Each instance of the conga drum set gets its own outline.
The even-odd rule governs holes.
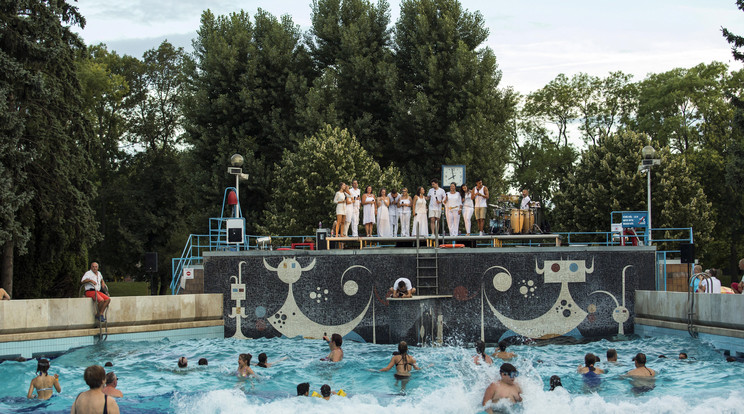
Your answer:
[[[520,195],[512,195],[502,194],[497,198],[498,204],[488,204],[492,209],[493,215],[490,221],[491,229],[491,234],[540,234],[542,232],[535,219],[537,210],[541,208],[540,202],[529,202],[529,209],[523,210],[518,207]]]

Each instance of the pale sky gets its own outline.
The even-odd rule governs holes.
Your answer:
[[[582,71],[599,77],[618,70],[634,75],[635,80],[643,79],[645,75],[717,60],[728,64],[733,69],[741,69],[741,64],[732,60],[729,46],[720,34],[721,26],[744,36],[744,13],[737,9],[734,0],[627,0],[622,2],[598,0],[552,1],[460,0],[465,9],[482,12],[490,35],[485,45],[494,50],[503,77],[501,87],[509,86],[525,94],[540,88],[561,73],[571,76]],[[87,20],[87,27],[80,32],[87,44],[105,43],[119,53],[141,57],[145,50],[156,47],[165,39],[191,52],[191,40],[195,37],[202,11],[209,8],[216,14],[225,14],[243,9],[252,15],[259,7],[277,16],[288,14],[304,32],[310,28],[311,0],[283,0],[265,1],[243,0],[127,0],[80,0],[77,4]],[[390,0],[391,24],[399,17],[399,0]]]

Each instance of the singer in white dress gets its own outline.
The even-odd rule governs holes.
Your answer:
[[[427,207],[425,189],[422,187],[418,187],[417,194],[414,198],[414,213],[413,226],[411,235],[414,236],[428,237],[428,232]]]
[[[380,190],[380,194],[378,198],[377,221],[377,230],[378,236],[383,237],[392,237],[392,232],[390,223],[389,210],[390,199],[388,197],[385,189],[384,188]]]
[[[372,191],[372,187],[367,185],[365,192],[362,196],[363,214],[363,224],[365,228],[366,234],[367,237],[371,237],[373,233],[372,234],[374,223],[375,225],[376,198]]]
[[[462,215],[465,229],[465,233],[469,236],[471,232],[472,218],[474,210],[474,205],[472,197],[472,192],[468,188],[467,184],[463,184],[460,191],[463,202]]]
[[[406,237],[410,236],[411,219],[412,203],[412,198],[409,196],[407,188],[403,188],[401,192],[401,196],[398,204],[399,206],[399,216],[401,233],[401,237]]]
[[[459,232],[459,222],[462,206],[462,199],[460,194],[457,190],[456,184],[454,182],[450,184],[450,191],[445,194],[444,201],[447,222],[450,236],[457,236]]]
[[[345,183],[341,182],[339,186],[339,190],[334,197],[333,202],[336,206],[336,217],[335,235],[339,236],[340,235],[339,231],[343,232],[345,227],[346,207],[346,198],[345,193],[346,187]]]

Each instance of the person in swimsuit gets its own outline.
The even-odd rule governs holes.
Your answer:
[[[408,349],[406,341],[401,341],[398,346],[398,352],[394,354],[389,363],[385,368],[380,369],[381,372],[389,371],[395,365],[396,371],[394,375],[396,379],[409,379],[411,375],[411,369],[421,370],[417,363],[416,359],[408,354]]]
[[[297,396],[305,396],[305,397],[309,396],[309,391],[310,385],[308,382],[304,382],[297,385]]]
[[[42,358],[37,363],[37,371],[38,376],[31,381],[27,396],[29,399],[33,398],[33,392],[36,388],[36,398],[43,400],[49,399],[53,395],[53,391],[55,388],[59,394],[61,391],[61,387],[58,379],[60,375],[56,374],[52,376],[48,376],[48,370],[50,366],[49,360]]]
[[[563,387],[562,385],[561,378],[557,375],[552,375],[549,382],[550,390],[550,391],[554,391],[557,387]]]
[[[117,398],[122,398],[123,396],[122,391],[116,388],[118,384],[118,378],[114,372],[112,370],[106,374],[106,385],[103,390],[104,394]]]
[[[325,400],[330,400],[331,393],[331,389],[329,385],[328,384],[324,384],[320,389],[322,397]]]
[[[614,348],[612,349],[608,349],[606,353],[607,361],[610,362],[617,362],[617,352]]]
[[[239,355],[239,366],[237,372],[237,377],[246,377],[255,375],[254,371],[250,367],[250,363],[252,355],[248,353],[244,353]]]
[[[509,351],[508,353],[506,350],[508,345],[505,341],[501,341],[498,345],[498,351],[496,351],[491,355],[494,357],[504,360],[509,360],[515,357],[517,355]]]
[[[515,379],[518,375],[517,369],[512,365],[508,363],[503,363],[500,368],[500,379],[490,384],[486,390],[482,401],[482,405],[489,414],[493,413],[491,406],[485,406],[490,403],[495,403],[502,399],[507,399],[514,403],[523,401],[521,395],[522,391]]]
[[[267,354],[265,353],[260,353],[258,356],[258,361],[259,361],[256,365],[259,367],[265,368],[269,368],[279,362],[283,360],[287,359],[287,357],[284,357],[278,360],[274,363],[268,363],[267,360]]]
[[[486,354],[485,351],[486,346],[484,342],[480,340],[476,340],[475,346],[477,354],[474,358],[475,365],[480,365],[480,361],[484,361],[488,365],[492,365],[493,361],[491,357]]]
[[[183,369],[187,368],[188,364],[187,358],[182,356],[183,357],[180,357],[177,363],[178,368]]]
[[[119,408],[114,398],[108,398],[110,397],[102,392],[106,382],[106,373],[103,367],[96,365],[86,367],[84,374],[84,379],[90,390],[80,393],[75,400],[71,409],[71,414],[119,414]]]
[[[597,387],[600,385],[601,381],[600,375],[604,373],[604,370],[595,367],[595,363],[597,362],[597,357],[591,353],[587,353],[585,356],[585,366],[578,365],[577,372],[581,374],[583,378],[585,384],[590,387]]]

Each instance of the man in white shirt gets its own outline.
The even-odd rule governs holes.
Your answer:
[[[398,227],[398,204],[401,197],[398,193],[396,189],[391,189],[390,195],[388,195],[390,202],[388,209],[389,211],[389,216],[391,227],[393,237],[397,237]]]
[[[474,201],[474,211],[476,220],[478,224],[479,232],[480,237],[484,235],[484,227],[486,215],[487,203],[489,196],[488,188],[483,185],[482,179],[476,179],[476,187],[474,188],[471,196]]]
[[[699,284],[699,291],[706,293],[721,293],[721,281],[717,277],[718,270],[714,269],[710,269],[705,272],[707,274]]]
[[[97,303],[98,310],[96,315],[96,319],[101,322],[106,322],[106,318],[104,317],[104,313],[110,302],[109,296],[100,291],[101,289],[108,290],[107,286],[103,280],[102,275],[98,270],[99,266],[97,262],[92,262],[89,271],[86,272],[82,278],[81,282],[85,287],[85,296],[94,299]]]
[[[531,198],[529,197],[529,193],[528,189],[523,189],[522,192],[522,200],[520,205],[520,209],[523,210],[529,210],[530,206]]]
[[[351,229],[352,232],[351,237],[358,237],[359,216],[359,212],[361,204],[360,197],[361,193],[356,178],[352,182],[352,188],[348,190],[354,201],[353,203],[352,215],[350,219],[347,215],[347,221],[350,221]]]
[[[393,297],[398,298],[411,298],[416,291],[416,289],[412,287],[411,281],[407,278],[401,277],[396,280],[393,285],[389,290],[389,292]]]
[[[442,203],[446,194],[444,189],[440,188],[437,180],[433,179],[431,182],[432,187],[428,192],[426,198],[429,202],[428,216],[430,220],[431,235],[435,235],[438,231],[438,223],[441,216],[442,208]]]

